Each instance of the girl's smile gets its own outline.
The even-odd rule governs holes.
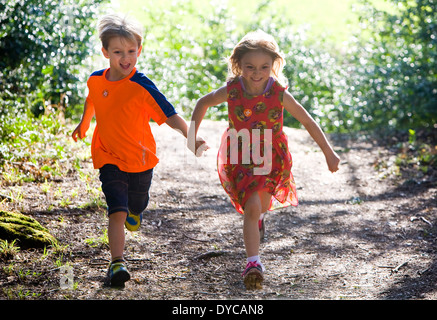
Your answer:
[[[244,55],[241,60],[241,64],[242,76],[245,87],[249,94],[254,95],[260,95],[264,91],[268,81],[272,73],[273,61],[272,57],[266,53],[260,50],[257,51],[249,52]]]

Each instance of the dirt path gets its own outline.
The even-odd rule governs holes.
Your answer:
[[[42,256],[42,250],[21,251],[13,261],[0,262],[0,298],[17,298],[19,290],[30,293],[24,298],[48,299],[360,299],[437,299],[437,258],[435,246],[437,217],[436,200],[437,189],[435,183],[407,183],[396,185],[380,177],[374,166],[377,160],[388,155],[388,151],[367,141],[332,140],[342,158],[341,170],[334,175],[328,171],[323,155],[304,130],[286,129],[294,162],[293,171],[298,188],[300,207],[282,209],[269,213],[266,219],[267,237],[260,249],[266,269],[264,290],[252,292],[245,290],[241,280],[245,259],[242,235],[242,217],[234,211],[219,182],[215,165],[219,139],[227,123],[204,121],[200,133],[212,147],[204,157],[196,158],[186,150],[184,139],[166,126],[153,126],[161,161],[155,171],[149,208],[140,232],[127,234],[126,254],[133,280],[128,282],[123,291],[108,288],[103,284],[107,267],[108,249],[97,240],[104,236],[107,221],[104,208],[77,208],[90,199],[100,185],[88,159],[83,165],[87,178],[72,174],[57,182],[49,192],[43,192],[41,184],[29,184],[21,186],[23,201],[8,204],[9,208],[30,214],[48,228],[66,247]],[[59,264],[71,265],[75,284],[74,290],[60,290]],[[77,191],[70,204],[61,205],[55,191],[66,193]],[[35,276],[18,277],[19,269],[36,272]]]

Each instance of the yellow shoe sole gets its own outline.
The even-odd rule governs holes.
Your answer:
[[[135,215],[131,213],[129,213],[126,219],[125,223],[125,227],[130,231],[137,231],[140,227],[142,220],[142,214],[138,215]]]

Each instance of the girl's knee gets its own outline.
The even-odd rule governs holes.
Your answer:
[[[244,205],[244,214],[250,216],[247,218],[259,219],[260,216],[262,212],[264,212],[268,210],[270,204],[271,194],[270,194],[266,192],[255,192],[254,194],[250,196]]]
[[[261,207],[259,203],[260,202],[251,201],[247,201],[244,207],[244,212],[245,218],[250,219],[258,219],[261,213]]]

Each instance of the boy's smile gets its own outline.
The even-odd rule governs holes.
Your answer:
[[[130,74],[135,66],[142,49],[142,46],[138,47],[137,43],[125,38],[119,37],[114,37],[109,40],[108,49],[102,48],[102,51],[105,57],[109,59],[110,69],[107,73],[107,80],[112,81],[116,81],[121,80]]]

